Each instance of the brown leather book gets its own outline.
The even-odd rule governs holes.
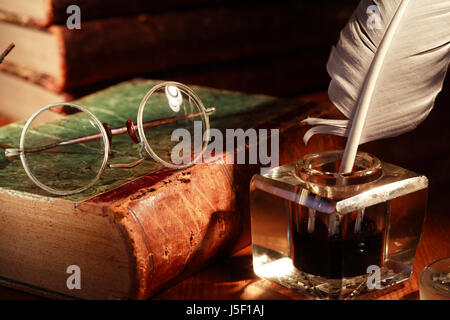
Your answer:
[[[148,13],[172,10],[178,10],[205,5],[213,5],[225,2],[224,0],[169,0],[159,1],[137,0],[129,0],[125,2],[121,0],[26,0],[0,0],[0,11],[7,15],[12,19],[19,21],[23,23],[34,24],[41,27],[46,27],[52,24],[64,24],[70,14],[67,13],[67,8],[72,5],[78,5],[83,15],[83,20],[91,20],[101,18],[119,16],[124,16],[142,13]]]
[[[123,78],[150,72],[176,70],[181,67],[223,63],[246,57],[266,54],[308,50],[320,46],[331,46],[338,37],[338,31],[344,25],[354,6],[353,1],[337,2],[327,0],[322,2],[291,1],[280,4],[264,4],[221,6],[163,13],[82,21],[80,30],[75,29],[71,30],[64,25],[52,25],[44,30],[18,24],[7,20],[0,23],[0,47],[5,46],[12,42],[16,42],[16,47],[2,66],[10,72],[25,76],[56,92],[60,92],[102,81]]]
[[[323,47],[295,53],[276,55],[265,55],[260,57],[243,59],[236,61],[212,65],[181,68],[177,70],[167,71],[145,74],[145,78],[171,79],[184,83],[188,83],[222,89],[260,94],[267,94],[275,96],[292,96],[304,92],[320,90],[328,85],[329,79],[325,66],[329,53],[329,47]],[[13,121],[23,120],[31,116],[36,109],[48,104],[63,101],[71,101],[78,97],[100,90],[111,85],[110,81],[98,83],[58,93],[44,87],[35,79],[21,77],[5,71],[2,64],[0,70],[0,113]]]
[[[73,95],[68,93],[56,93],[45,88],[37,84],[6,72],[0,72],[0,114],[12,121],[17,121],[25,119],[29,117],[39,108],[52,103],[73,100]]]
[[[92,299],[142,299],[151,297],[205,266],[216,258],[250,244],[248,195],[250,178],[259,171],[260,165],[219,164],[198,164],[183,170],[175,171],[166,169],[149,159],[139,167],[117,171],[107,170],[96,185],[80,194],[60,197],[49,194],[35,186],[26,175],[19,160],[7,160],[0,151],[0,282],[5,285],[43,295]],[[321,116],[332,113],[334,108],[293,100],[284,100],[268,96],[244,94],[196,87],[195,90],[205,105],[215,105],[218,112],[211,117],[211,127],[221,129],[254,128],[279,129],[280,164],[294,161],[306,153],[343,147],[343,140],[332,136],[315,136],[306,148],[301,139],[307,128],[298,123],[307,116]],[[156,83],[151,81],[134,81],[121,84],[76,101],[96,114],[103,123],[126,117],[134,120],[140,99]],[[21,132],[21,125],[17,123],[0,129],[0,143],[16,146]],[[80,266],[81,274],[81,289],[69,289],[67,268],[72,265]],[[113,154],[118,155],[136,151],[133,146],[121,145],[119,153],[113,140]],[[75,125],[67,130],[77,130]]]

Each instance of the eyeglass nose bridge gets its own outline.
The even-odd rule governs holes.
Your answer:
[[[133,142],[137,144],[141,142],[141,140],[138,135],[136,129],[136,127],[132,121],[133,120],[127,120],[126,125],[126,130],[128,134],[133,141]],[[120,134],[124,132],[122,128],[119,128],[119,132],[117,132],[117,129],[113,129],[115,130],[114,133],[112,128],[106,123],[102,123],[103,126],[107,134],[110,145],[112,144],[112,137],[115,135]]]
[[[140,144],[139,157],[141,157],[137,160],[129,163],[123,163],[109,164],[110,169],[111,168],[131,168],[135,167],[143,162],[145,158],[142,154],[144,147],[143,142],[142,144],[141,140],[137,134],[134,123],[130,120],[127,120],[126,124],[127,132],[130,137],[133,141],[134,143],[139,144]],[[106,125],[111,133],[112,138],[112,134],[111,130],[107,124],[103,124]],[[106,131],[108,132],[108,130],[105,126]],[[109,137],[109,132],[108,135]]]
[[[127,131],[130,137],[133,141],[133,142],[137,144],[141,142],[141,140],[138,135],[136,130],[135,126],[131,120],[127,120],[126,127],[127,127]]]
[[[108,164],[109,168],[132,168],[142,163],[145,159],[143,155],[143,152],[145,148],[144,144],[140,138],[137,132],[136,127],[132,121],[133,120],[127,120],[126,125],[127,132],[130,137],[135,144],[140,144],[140,149],[139,154],[140,158],[138,160],[128,163],[124,163]],[[111,146],[111,142],[113,134],[110,126],[104,123],[103,125],[107,133],[109,140]],[[205,112],[208,116],[213,114],[218,110],[213,106],[206,109]]]

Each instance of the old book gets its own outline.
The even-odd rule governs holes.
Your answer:
[[[305,52],[297,52],[286,54],[266,55],[219,64],[181,68],[175,71],[160,72],[145,74],[145,78],[171,79],[181,82],[235,91],[241,91],[249,93],[267,94],[277,96],[290,96],[305,92],[315,91],[325,87],[329,81],[325,66],[329,53],[329,47],[312,48]],[[31,116],[35,110],[47,104],[66,101],[71,101],[75,98],[94,92],[114,84],[109,82],[102,82],[58,93],[40,85],[40,79],[34,79],[31,74],[26,78],[7,72],[0,65],[0,113],[14,121],[25,119]]]
[[[174,79],[184,82],[205,86],[249,93],[264,94],[286,97],[323,90],[329,83],[329,77],[326,71],[326,63],[329,58],[330,46],[319,46],[287,53],[260,55],[236,60],[231,62],[186,68],[154,74],[152,78]]]
[[[185,170],[175,171],[165,169],[159,164],[150,160],[135,168],[123,170],[107,170],[95,186],[81,194],[61,197],[53,196],[38,188],[28,179],[18,160],[8,161],[0,154],[0,280],[2,284],[40,294],[91,299],[105,298],[120,299],[141,299],[150,297],[206,265],[211,259],[249,244],[248,188],[251,176],[260,170],[258,165],[242,165],[198,164]],[[306,148],[301,139],[306,129],[298,124],[306,115],[325,116],[332,108],[260,95],[252,95],[201,88],[195,89],[205,105],[215,105],[219,111],[211,118],[211,126],[223,130],[227,128],[278,128],[280,132],[280,164],[292,161],[309,152],[343,147],[342,139],[328,136],[315,137]],[[104,122],[124,121],[129,118],[135,119],[140,99],[155,83],[151,81],[132,81],[115,86],[77,101],[94,112]],[[0,129],[0,142],[16,147],[22,124],[16,123]],[[78,265],[81,271],[81,290],[69,290],[66,284],[69,275],[65,272],[70,265]],[[134,155],[136,151],[133,144],[112,141],[113,151]]]
[[[83,20],[91,20],[101,18],[119,16],[124,16],[148,12],[157,12],[171,10],[177,10],[204,5],[212,5],[226,1],[220,0],[171,0],[159,1],[137,0],[129,0],[125,2],[122,0],[28,0],[0,0],[0,11],[14,20],[45,27],[54,24],[64,24],[68,18],[67,9],[70,5],[75,5],[79,6],[83,15]]]
[[[64,25],[52,25],[45,29],[34,28],[6,21],[0,22],[0,46],[5,46],[11,42],[16,42],[16,48],[4,63],[4,68],[13,73],[30,75],[44,86],[56,92],[66,91],[78,87],[102,81],[121,78],[149,72],[175,70],[182,66],[194,66],[204,64],[214,64],[262,54],[286,52],[320,46],[329,46],[335,42],[338,37],[338,31],[345,22],[352,11],[353,4],[330,1],[324,3],[296,1],[277,4],[235,5],[157,14],[147,14],[129,17],[118,17],[88,21],[82,21],[81,30],[70,30]]]
[[[0,72],[0,111],[1,115],[13,121],[16,121],[29,118],[37,109],[48,104],[58,102],[69,101],[73,99],[73,95],[66,93],[55,93],[37,84],[27,81],[20,77],[10,74],[4,72]]]

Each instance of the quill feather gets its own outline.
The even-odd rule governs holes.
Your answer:
[[[427,117],[433,106],[435,98],[442,88],[450,58],[450,0],[363,0],[342,32],[337,46],[333,48],[327,65],[328,72],[332,79],[328,91],[331,102],[350,120],[336,120],[309,118],[303,122],[314,125],[304,136],[305,144],[314,134],[331,134],[348,137],[340,172],[351,172],[357,149],[359,144],[378,139],[396,136],[414,129]],[[367,23],[367,8],[374,4],[378,7],[380,14],[380,29],[372,29]]]

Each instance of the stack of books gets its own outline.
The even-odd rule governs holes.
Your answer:
[[[41,106],[51,103],[70,100],[98,90],[111,84],[138,76],[142,77],[166,79],[219,88],[277,95],[292,95],[325,87],[328,82],[325,66],[331,46],[338,38],[338,32],[348,19],[357,1],[284,1],[280,2],[250,1],[198,0],[169,1],[121,0],[0,0],[0,49],[12,42],[17,46],[0,67],[0,113],[12,120],[25,119]]]

